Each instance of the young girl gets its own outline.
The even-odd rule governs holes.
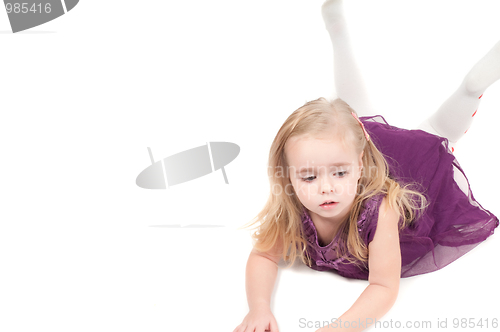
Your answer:
[[[332,101],[321,98],[307,103],[290,115],[280,129],[272,144],[269,156],[269,174],[272,191],[265,207],[251,224],[260,223],[258,230],[252,237],[256,242],[247,262],[246,283],[249,312],[234,332],[278,332],[277,323],[270,309],[270,300],[280,259],[293,263],[298,258],[313,269],[320,271],[334,271],[345,277],[369,280],[369,285],[353,305],[338,320],[372,322],[383,316],[392,306],[398,294],[399,279],[438,270],[460,257],[490,236],[499,223],[499,219],[479,204],[474,198],[467,179],[453,154],[456,142],[464,135],[470,125],[484,91],[500,77],[500,41],[469,72],[456,92],[428,119],[415,130],[400,129],[389,125],[382,116],[376,114],[369,101],[351,51],[340,0],[327,0],[322,7],[322,14],[334,48],[335,85],[339,98]],[[367,325],[346,327],[336,324],[317,331],[330,331],[335,327],[344,331],[362,331]]]

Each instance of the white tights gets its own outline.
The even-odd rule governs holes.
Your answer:
[[[436,112],[420,124],[417,128],[448,139],[450,148],[453,152],[457,142],[467,131],[478,108],[481,96],[489,86],[500,78],[500,40],[493,47],[485,56],[476,63],[465,77],[458,88],[440,107]],[[334,79],[337,96],[347,103],[361,116],[377,115],[376,110],[372,105],[362,77],[351,48],[349,35],[342,7],[342,0],[326,0],[322,7],[322,13],[326,28],[329,33],[334,53]],[[458,169],[454,168],[454,178],[460,188],[464,193],[468,194],[468,184],[463,174]]]

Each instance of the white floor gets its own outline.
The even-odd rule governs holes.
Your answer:
[[[103,2],[81,1],[71,12],[47,24],[13,35],[6,14],[0,13],[1,65],[0,174],[1,194],[0,225],[0,331],[232,331],[246,315],[245,266],[251,247],[249,232],[235,229],[253,218],[263,206],[269,193],[266,166],[270,143],[288,115],[308,100],[330,96],[333,90],[331,47],[319,13],[322,1],[191,1],[137,2],[112,0]],[[471,66],[500,39],[499,4],[494,0],[480,0],[468,3],[449,0],[435,1],[346,1],[346,12],[359,62],[376,105],[391,124],[410,129],[433,112],[458,85]],[[383,321],[417,322],[447,320],[449,330],[453,330],[453,319],[483,319],[483,328],[500,317],[496,300],[500,297],[498,256],[500,243],[498,232],[474,250],[441,271],[402,280],[400,296]],[[298,266],[280,271],[271,303],[281,331],[315,331],[300,327],[300,323],[330,320],[346,311],[368,283]],[[469,179],[476,199],[486,208],[500,217],[497,168],[500,82],[486,91],[472,126],[455,152]],[[136,176],[151,163],[148,146],[157,160],[211,141],[227,141],[240,145],[240,155],[225,167],[229,185],[220,171],[164,190],[146,190],[135,185]]]

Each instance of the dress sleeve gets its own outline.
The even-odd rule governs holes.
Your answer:
[[[359,216],[358,221],[358,230],[362,239],[363,239],[367,247],[373,239],[376,231],[378,219],[379,209],[385,194],[379,194],[370,198],[364,203],[364,207]]]

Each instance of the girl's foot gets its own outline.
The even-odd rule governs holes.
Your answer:
[[[500,78],[500,41],[495,44],[495,46],[478,62],[477,62],[467,75],[466,79],[466,87],[469,92],[473,94],[481,95],[486,89],[488,87]]]
[[[451,146],[452,150],[456,142],[467,133],[478,110],[482,95],[488,87],[496,81],[500,79],[500,42],[499,40],[488,53],[475,64],[465,77],[458,88],[440,107],[427,121],[427,124],[431,126],[439,136],[446,137],[452,145]]]
[[[326,28],[330,33],[333,28],[337,22],[341,24],[345,23],[343,8],[343,0],[326,0],[322,6],[322,14],[323,18]]]

